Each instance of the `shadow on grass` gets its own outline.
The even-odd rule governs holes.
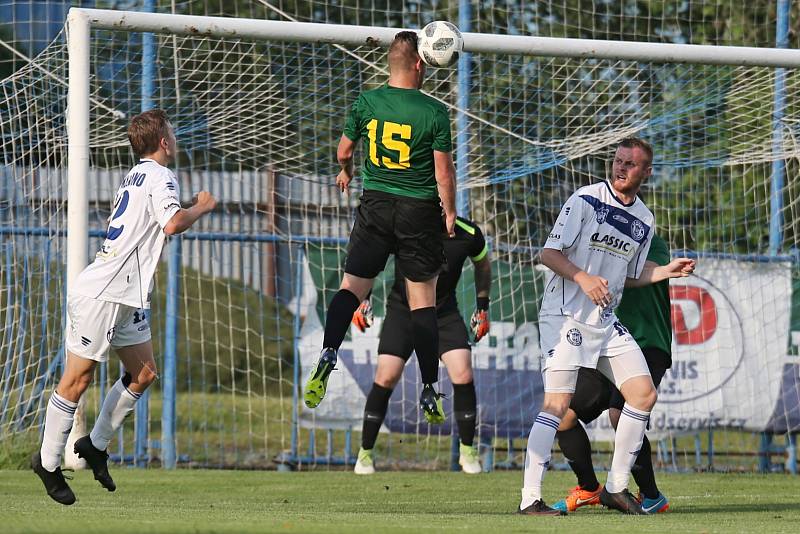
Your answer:
[[[671,507],[667,513],[670,515],[677,514],[685,514],[692,515],[700,513],[718,513],[722,512],[731,514],[759,512],[764,513],[780,513],[791,512],[795,514],[800,514],[800,502],[796,503],[787,503],[782,503],[753,504],[731,503],[721,503],[705,506]]]

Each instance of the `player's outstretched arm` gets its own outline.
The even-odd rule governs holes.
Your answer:
[[[446,229],[450,238],[456,234],[454,229],[456,217],[455,192],[456,188],[455,181],[455,170],[451,153],[438,151],[434,150],[435,176],[439,194],[445,213],[445,219]]]
[[[696,261],[689,258],[678,258],[663,266],[660,266],[654,262],[648,261],[646,262],[641,275],[638,279],[630,278],[626,278],[625,287],[640,287],[656,283],[671,278],[680,278],[687,277],[693,273],[696,265]]]
[[[193,198],[193,204],[190,208],[182,209],[175,213],[164,228],[165,235],[173,235],[181,233],[185,231],[204,215],[214,210],[217,204],[216,200],[212,194],[206,191],[201,191]]]
[[[590,299],[595,304],[599,306],[607,306],[611,301],[611,296],[608,290],[608,281],[602,277],[588,274],[580,269],[565,256],[562,251],[550,248],[544,248],[541,253],[541,259],[542,263],[564,279],[575,282]]]
[[[337,149],[337,160],[341,166],[341,170],[337,176],[336,183],[342,193],[346,192],[352,179],[354,172],[354,164],[353,159],[356,143],[344,135],[342,135]]]
[[[490,321],[488,312],[490,291],[492,280],[491,262],[487,253],[482,259],[473,262],[476,294],[476,309],[471,318],[470,323],[471,329],[476,343],[490,332]]]

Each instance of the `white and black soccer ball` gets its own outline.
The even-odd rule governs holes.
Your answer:
[[[452,23],[445,21],[435,21],[428,24],[418,33],[418,53],[425,63],[432,67],[448,67],[456,63],[463,49],[463,38],[458,28]]]

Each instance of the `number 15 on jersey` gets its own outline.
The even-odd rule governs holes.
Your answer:
[[[373,165],[390,169],[410,169],[410,145],[405,141],[410,141],[412,132],[411,125],[385,121],[381,124],[382,130],[380,140],[378,136],[379,123],[378,119],[372,119],[367,125],[369,144],[369,158]],[[385,151],[390,151],[398,153],[396,158],[386,156],[378,157],[378,145],[379,141]]]

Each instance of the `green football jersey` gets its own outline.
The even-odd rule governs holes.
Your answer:
[[[446,107],[441,103],[415,89],[396,88],[384,85],[379,88],[361,93],[353,105],[345,126],[344,135],[354,142],[364,137],[366,143],[364,164],[361,171],[365,190],[376,190],[404,196],[425,199],[438,198],[433,151],[451,152],[452,145],[449,116]]]
[[[641,348],[655,348],[660,349],[671,355],[672,328],[671,321],[671,308],[669,296],[669,281],[665,280],[654,284],[642,287],[625,289],[620,305],[616,310],[616,315],[633,336]],[[654,233],[648,254],[647,259],[662,266],[668,264],[671,259],[668,244],[661,238]]]

